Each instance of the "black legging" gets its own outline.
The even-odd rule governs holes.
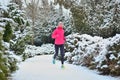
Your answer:
[[[64,64],[64,44],[58,45],[55,44],[55,50],[54,59],[55,59],[57,55],[58,57],[58,53],[60,47],[61,59],[61,63]]]

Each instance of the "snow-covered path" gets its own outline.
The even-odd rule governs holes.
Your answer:
[[[52,56],[50,55],[45,55],[43,56],[38,56],[28,59],[24,62],[22,62],[19,66],[19,70],[12,75],[13,77],[13,79],[11,80],[117,80],[119,79],[108,76],[97,75],[95,71],[88,70],[87,68],[73,65],[65,63],[65,69],[61,69],[60,64],[60,63],[58,60],[56,64],[52,64],[51,59],[52,61]]]

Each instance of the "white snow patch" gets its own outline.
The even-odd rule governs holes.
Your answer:
[[[58,60],[56,64],[52,64],[51,62],[52,58],[53,55],[46,55],[44,56],[38,56],[28,59],[24,62],[19,65],[19,70],[12,75],[13,79],[12,77],[12,80],[119,80],[119,78],[118,78],[107,76],[98,75],[96,71],[92,71],[87,69],[87,68],[79,66],[72,65],[65,63],[65,68],[64,70],[60,68],[61,64]]]

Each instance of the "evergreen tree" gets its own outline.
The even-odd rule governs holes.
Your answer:
[[[29,22],[24,16],[24,11],[20,10],[18,6],[14,3],[10,3],[5,9],[5,5],[4,8],[0,6],[0,79],[5,80],[7,80],[7,77],[11,75],[9,74],[17,69],[17,59],[14,57],[10,55],[15,55],[15,54],[15,53],[11,54],[10,51],[15,52],[17,53],[16,54],[20,54],[19,53],[22,55],[21,56],[25,54],[23,53],[25,49],[26,41],[29,40],[29,34],[28,36],[29,30],[30,29],[26,29],[28,25],[29,27]],[[3,45],[4,44],[6,45]]]
[[[5,27],[4,36],[3,34],[3,39],[5,42],[9,42],[12,37],[13,32],[12,34],[12,28],[9,22],[8,22]]]
[[[87,31],[85,31],[87,28],[87,24],[85,18],[86,20],[86,14],[83,7],[81,6],[75,6],[71,8],[72,17],[75,30],[76,31],[79,33],[85,33]]]
[[[117,1],[116,3],[115,0],[96,0],[98,1],[94,0],[90,0],[90,1],[86,3],[85,10],[87,14],[87,21],[89,25],[89,28],[90,26],[92,32],[90,32],[94,35],[96,35],[106,37],[114,36],[116,33],[119,33],[119,28],[120,24],[117,22],[120,22],[120,14],[119,16],[120,10],[120,5]]]

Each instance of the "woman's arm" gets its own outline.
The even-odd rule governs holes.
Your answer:
[[[54,39],[58,37],[56,30],[54,30],[52,34],[52,38]]]

